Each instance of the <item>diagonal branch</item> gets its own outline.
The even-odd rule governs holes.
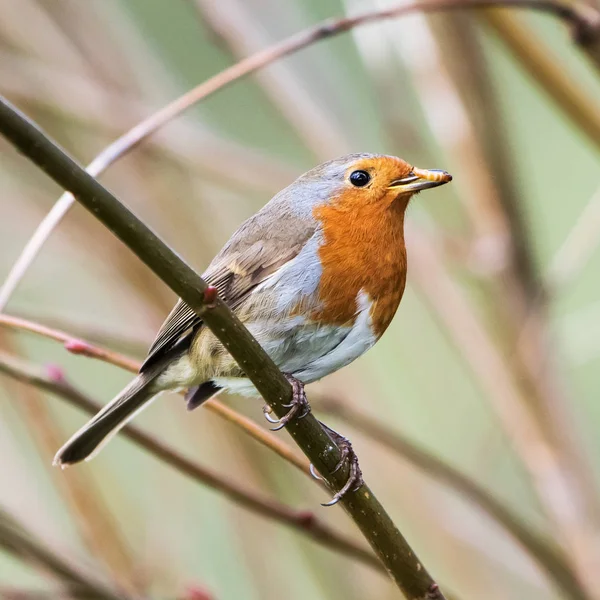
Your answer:
[[[348,137],[349,132],[341,128],[335,117],[331,106],[327,106],[319,95],[318,90],[285,63],[280,62],[257,74],[256,79],[271,103],[281,114],[292,127],[299,138],[315,157],[325,160],[329,157],[349,152],[352,145]],[[237,61],[263,47],[267,46],[268,40],[259,18],[245,0],[193,0],[193,4],[204,26],[210,28],[210,34],[218,39],[221,46]]]
[[[547,317],[544,303],[539,301],[545,295],[532,261],[531,244],[527,237],[514,200],[497,182],[511,180],[510,174],[497,171],[493,186],[497,190],[487,198],[496,210],[496,218],[488,224],[492,227],[501,224],[507,259],[494,278],[483,283],[490,300],[486,304],[492,309],[501,341],[511,359],[508,364],[515,374],[514,378],[531,407],[541,432],[548,440],[569,479],[572,498],[578,503],[578,518],[583,530],[597,530],[598,497],[592,471],[573,422],[572,401],[561,381],[560,362],[554,357],[553,344],[549,341]],[[573,107],[572,114],[577,114],[580,106],[587,106],[588,112],[581,110],[579,125],[583,125],[585,117],[596,117],[596,123],[600,123],[597,103],[584,104],[587,97],[577,86],[575,78],[570,76],[546,47],[516,13],[503,10],[488,10],[478,13],[478,17],[485,19],[520,58],[520,63],[530,65],[530,74],[542,83],[546,90],[554,89],[552,97],[563,102],[564,108]],[[497,159],[502,146],[502,127],[498,126],[495,133],[483,123],[475,132],[475,137],[489,142],[486,147],[487,152],[493,149]],[[485,98],[485,79],[480,79],[479,106],[485,106],[485,122],[499,122],[494,116],[494,102]],[[589,550],[594,548],[593,542],[589,548],[581,550],[579,565],[599,560]],[[478,94],[476,85],[460,85],[461,90],[471,90],[463,94]],[[600,141],[600,128],[590,136]],[[585,569],[586,578],[597,569]],[[590,589],[597,588],[598,582],[591,581]],[[459,35],[461,40],[465,40],[464,27]],[[478,194],[481,203],[485,204],[485,196]],[[478,164],[468,171],[477,173]],[[572,90],[579,92],[574,97]]]
[[[551,292],[555,292],[559,289],[567,289],[570,284],[575,281],[577,277],[591,258],[600,243],[600,189],[597,189],[586,205],[564,241],[551,260],[546,273],[546,282]]]
[[[578,576],[581,584],[587,585],[588,580],[597,574],[591,559],[597,552],[596,536],[579,509],[578,491],[572,484],[572,476],[542,432],[529,405],[525,403],[514,376],[499,351],[493,344],[476,316],[477,312],[445,271],[434,242],[420,234],[417,238],[409,228],[407,232],[412,253],[413,271],[417,284],[457,347],[461,349],[462,354],[491,401],[494,410],[506,433],[530,474],[540,502],[568,551],[566,558]]]
[[[72,353],[91,357],[135,373],[139,370],[140,363],[119,353],[92,344],[62,331],[48,327],[44,325],[18,317],[0,314],[0,325],[14,330],[28,331],[49,339],[62,343],[67,351]]]
[[[288,412],[286,405],[292,397],[291,386],[273,362],[229,308],[218,298],[214,302],[214,293],[206,294],[209,285],[201,278],[132,213],[29,120],[0,96],[0,131],[12,144],[60,185],[75,195],[78,201],[121,240],[165,283],[193,309],[239,364],[276,415],[281,418]],[[359,490],[347,493],[340,502],[369,542],[400,590],[412,600],[443,599],[444,595],[366,483]],[[336,469],[342,458],[341,452],[311,413],[304,418],[288,423],[287,430],[318,471],[324,475],[330,487],[336,492],[344,486],[349,474],[348,467]]]
[[[572,28],[576,40],[600,70],[600,45],[598,31],[600,24],[600,13],[587,4],[568,4],[560,0],[427,0],[410,4],[401,4],[385,9],[368,11],[353,17],[330,19],[304,30],[249,56],[205,81],[132,128],[103,150],[87,167],[87,171],[94,176],[99,175],[114,162],[126,154],[177,116],[195,104],[243,77],[315,43],[348,31],[353,28],[381,20],[399,17],[416,12],[434,12],[469,8],[478,9],[502,6],[532,10],[550,14],[562,20]],[[67,213],[74,202],[73,196],[67,193],[62,195],[35,231],[12,268],[0,291],[0,312],[4,310],[10,298],[46,241]]]
[[[138,373],[141,363],[122,354],[90,343],[59,330],[21,318],[0,313],[0,325],[11,329],[31,332],[63,344],[65,349],[71,353],[90,357],[118,367],[133,373]],[[250,419],[230,408],[216,399],[211,399],[205,403],[204,407],[237,427],[274,452],[304,473],[309,474],[309,463],[292,450],[288,445],[279,438],[263,429]]]
[[[483,487],[461,472],[384,424],[355,409],[349,403],[333,398],[325,397],[320,399],[317,408],[340,419],[358,431],[402,457],[431,477],[444,483],[472,501],[516,540],[542,568],[546,574],[568,598],[582,600],[588,597],[579,584],[576,575],[565,560],[560,549],[555,544],[533,529],[517,514]]]
[[[61,557],[40,540],[37,539],[4,509],[0,507],[0,547],[25,562],[43,570],[51,574],[58,579],[73,597],[81,597],[94,598],[98,600],[123,600],[123,595],[112,591],[102,585],[91,580],[81,571]],[[61,596],[57,592],[56,597]]]
[[[132,425],[127,425],[122,431],[123,435],[148,452],[193,480],[217,490],[246,509],[283,524],[305,534],[315,541],[340,552],[376,569],[382,570],[382,565],[371,552],[333,530],[323,523],[311,511],[297,511],[275,501],[267,499],[244,488],[227,477],[201,466],[175,451],[157,439]],[[58,370],[48,369],[47,373],[9,355],[0,352],[0,372],[22,382],[36,386],[40,389],[58,396],[75,406],[91,414],[98,412],[102,407],[68,383]]]
[[[570,567],[551,543],[521,521],[520,517],[487,491],[462,473],[391,430],[351,408],[348,404],[324,397],[319,399],[317,408],[344,420],[354,428],[400,454],[412,464],[468,497],[519,542],[567,595],[574,600],[581,600],[585,598]],[[0,314],[0,325],[17,330],[28,331],[63,343],[67,350],[107,362],[133,372],[137,371],[139,363],[124,356],[73,337],[66,333],[21,318]],[[305,473],[309,472],[308,463],[292,452],[288,446],[242,415],[214,399],[206,403],[205,407],[237,426]],[[38,384],[33,380],[28,381],[33,384]]]
[[[98,482],[90,470],[80,469],[66,477],[56,476],[51,479],[62,498],[72,517],[84,545],[91,555],[101,563],[118,589],[128,596],[138,596],[144,591],[137,576],[136,562],[120,527],[106,504],[98,486]],[[6,381],[8,395],[15,399],[15,409],[31,433],[40,457],[49,468],[57,447],[62,446],[64,434],[58,426],[47,400],[36,387],[19,385],[16,381]],[[19,345],[6,331],[0,330],[0,347],[14,355],[19,356]]]
[[[519,67],[525,70],[529,75],[577,128],[596,148],[600,148],[600,109],[593,95],[587,94],[580,81],[559,58],[550,46],[530,27],[515,15],[507,11],[487,10],[480,13],[480,19],[492,32],[496,34],[502,43],[518,62]]]

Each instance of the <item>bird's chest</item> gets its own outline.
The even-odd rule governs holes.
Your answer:
[[[403,229],[404,207],[389,206],[385,209],[370,206],[358,207],[328,206],[320,209],[316,215],[322,222],[323,240],[318,249],[318,256],[321,267],[321,276],[317,291],[319,301],[317,309],[313,311],[311,318],[333,325],[353,325],[360,314],[359,304],[361,299],[369,302],[370,327],[376,338],[380,337],[391,321],[401,300],[405,286],[407,265]]]

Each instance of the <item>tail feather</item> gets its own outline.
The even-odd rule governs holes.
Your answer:
[[[52,464],[63,467],[85,460],[91,460],[121,428],[139,412],[145,408],[161,392],[153,384],[155,375],[140,374],[115,398],[108,404],[93,418],[70,438],[57,453]]]

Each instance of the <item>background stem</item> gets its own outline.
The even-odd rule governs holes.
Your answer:
[[[77,200],[131,249],[158,276],[197,313],[240,365],[278,417],[287,413],[286,405],[291,397],[291,387],[285,378],[245,328],[220,299],[208,309],[204,295],[208,285],[155,235],[110,193],[71,159],[37,127],[4,99],[0,99],[0,132],[18,149],[56,181],[75,196]],[[383,507],[366,484],[359,490],[345,495],[341,502],[371,545],[400,589],[410,598],[426,600],[431,597],[444,598],[442,593]],[[348,476],[348,469],[344,468],[332,474],[341,458],[340,452],[313,416],[289,423],[287,429],[302,450],[335,491],[340,490]]]

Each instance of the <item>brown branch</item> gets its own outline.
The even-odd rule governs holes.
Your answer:
[[[112,194],[92,177],[31,121],[0,96],[0,132],[21,152],[55,181],[71,192],[84,207],[117,237],[190,307],[221,343],[239,365],[276,416],[281,418],[288,413],[293,391],[290,383],[267,354],[226,304],[218,298],[215,302],[208,298],[210,287],[202,278]],[[435,597],[443,599],[444,595],[365,481],[359,489],[350,491],[341,497],[340,503],[367,539],[400,590],[413,599],[425,600],[435,592]],[[286,425],[287,430],[314,466],[325,478],[330,488],[337,494],[348,483],[351,465],[343,461],[341,450],[311,413],[300,419],[296,419]]]
[[[496,193],[489,195],[489,201],[496,205],[497,221],[501,221],[506,243],[506,260],[501,271],[493,278],[484,282],[488,299],[487,305],[501,345],[509,356],[515,357],[509,363],[515,374],[514,379],[522,390],[523,399],[534,409],[533,413],[542,433],[550,444],[570,479],[571,497],[578,505],[580,527],[598,531],[598,493],[591,466],[582,446],[574,421],[572,409],[573,403],[561,381],[561,364],[553,355],[554,344],[550,341],[548,321],[544,305],[540,300],[544,295],[540,278],[531,259],[531,246],[514,200],[494,182]],[[486,10],[477,15],[487,22],[510,48],[517,51],[522,65],[540,59],[542,68],[531,68],[529,73],[539,81],[543,81],[545,91],[553,90],[552,97],[570,100],[573,105],[572,113],[577,113],[575,106],[585,105],[586,96],[577,83],[552,55],[552,51],[516,14],[503,10]],[[594,546],[583,545],[577,555],[574,549],[571,553],[579,565],[580,575],[586,578],[590,590],[596,588],[600,582],[594,575],[600,564],[600,555],[590,553]],[[483,140],[490,136],[487,146],[498,159],[502,146],[502,136],[485,125],[475,129],[476,136]],[[490,98],[480,97],[478,104],[486,107],[485,121],[497,123],[495,129],[502,132],[503,128],[494,115],[494,101]],[[477,94],[478,85],[461,85],[462,94]],[[496,181],[510,181],[511,177],[506,169],[496,172]],[[596,123],[600,123],[600,112],[595,104],[588,102],[588,107],[596,119]],[[544,74],[548,71],[558,79],[544,80]],[[486,196],[479,193],[480,203],[485,203]],[[570,90],[574,90],[578,95],[573,99]],[[482,88],[486,80],[479,79]],[[580,126],[584,123],[580,114]],[[587,564],[596,564],[592,569]],[[488,217],[494,216],[489,210]]]
[[[64,332],[29,320],[0,313],[0,326],[19,331],[27,331],[58,342],[62,343],[68,352],[96,359],[121,368],[132,373],[137,373],[141,363],[124,355],[93,344]],[[271,433],[266,431],[250,419],[213,398],[204,405],[207,409],[228,421],[277,454],[306,474],[310,474],[308,461],[297,454],[285,443]]]
[[[39,540],[4,509],[0,507],[0,547],[24,562],[45,571],[58,579],[64,587],[65,591],[72,591],[74,597],[94,598],[100,600],[124,600],[123,594],[114,592],[87,577],[88,576],[75,566],[68,562],[50,548],[43,542]]]
[[[65,477],[55,471],[51,473],[52,482],[61,494],[78,529],[82,539],[89,552],[103,563],[118,588],[129,596],[139,596],[142,591],[135,575],[135,560],[119,526],[105,502],[93,473],[88,470],[74,470]],[[16,399],[16,410],[33,436],[35,444],[44,463],[50,469],[53,456],[64,441],[64,433],[59,426],[49,404],[39,389],[34,386],[25,386],[13,380],[6,378],[8,396]],[[6,331],[0,329],[0,347],[14,355],[19,355],[18,345]]]
[[[52,114],[62,120],[89,128],[99,129],[107,138],[117,135],[152,111],[153,107],[130,95],[105,86],[92,78],[19,54],[2,51],[0,55],[0,76],[5,94],[15,100]],[[204,123],[200,125],[193,119],[181,118],[148,138],[148,149],[169,161],[179,163],[189,172],[213,179],[234,189],[247,192],[249,187],[263,193],[275,193],[295,176],[295,169],[283,160],[265,154],[256,148],[250,148],[217,133]],[[113,110],[107,111],[106,105],[114,106]],[[45,94],[38,93],[41,86]]]
[[[553,446],[570,480],[570,493],[574,503],[576,515],[574,520],[582,534],[566,540],[582,576],[586,578],[590,589],[597,589],[600,584],[600,553],[588,532],[600,530],[600,510],[597,487],[593,474],[593,469],[576,426],[576,417],[573,411],[574,400],[568,393],[562,361],[556,353],[548,318],[548,310],[541,277],[536,289],[519,280],[516,268],[512,278],[513,295],[520,304],[516,309],[505,311],[507,326],[503,329],[509,333],[508,353],[514,357],[512,364],[516,377],[531,405],[545,437]],[[554,55],[552,49],[518,16],[503,10],[491,10],[481,13],[481,17],[494,31],[532,77],[553,99],[582,132],[600,148],[600,111],[597,103],[587,96],[580,83]],[[496,298],[500,298],[501,290],[509,287],[511,277],[506,277],[497,287]]]
[[[514,537],[571,598],[580,600],[585,597],[580,594],[569,568],[552,544],[533,531],[514,513],[488,492],[470,479],[441,460],[421,449],[401,436],[364,415],[360,415],[347,404],[327,398],[321,398],[315,408],[332,414],[348,422],[351,426],[401,454],[414,465],[470,498]],[[216,400],[210,400],[204,406],[232,423],[305,473],[309,474],[309,462],[300,457],[287,445],[242,415]],[[17,330],[28,331],[66,344],[74,339],[68,334],[28,320],[0,314],[0,325]],[[122,355],[78,339],[88,350],[85,355],[131,371],[136,372],[139,363]]]
[[[551,292],[563,289],[574,281],[580,272],[584,269],[600,242],[600,188],[593,195],[586,205],[564,241],[551,260],[546,275],[546,282]]]
[[[138,371],[140,365],[139,361],[134,360],[116,352],[97,346],[59,330],[44,326],[44,325],[21,318],[4,314],[0,314],[0,325],[15,330],[28,331],[55,341],[62,343],[67,351],[71,353],[95,358],[134,373]]]
[[[67,331],[72,339],[85,339],[91,344],[98,345],[126,355],[130,357],[142,358],[146,356],[152,336],[155,332],[152,326],[138,328],[134,331],[127,331],[115,323],[93,321],[93,314],[80,314],[42,313],[32,307],[28,309],[23,308],[17,311],[14,316],[31,321],[41,316],[46,327],[56,330]]]
[[[317,87],[299,75],[284,62],[280,62],[257,74],[256,79],[271,103],[293,128],[299,138],[315,157],[323,160],[349,152],[352,145],[346,130],[342,128],[332,109],[327,107],[319,96]],[[244,0],[193,0],[193,4],[198,12],[203,24],[218,41],[224,50],[237,61],[268,45],[268,40],[258,16],[254,14],[251,6]]]
[[[446,272],[433,240],[414,235],[414,231],[407,229],[407,236],[415,283],[433,309],[433,313],[440,321],[474,374],[478,383],[489,398],[492,406],[505,432],[530,474],[539,500],[569,551],[566,557],[582,582],[590,583],[589,561],[596,551],[594,532],[589,530],[589,525],[578,511],[580,504],[577,494],[578,490],[573,489],[571,475],[564,467],[553,446],[548,443],[522,394],[509,367],[478,318],[477,311]]]
[[[239,428],[257,441],[277,454],[282,458],[302,472],[312,477],[310,473],[310,464],[308,460],[297,453],[288,445],[243,415],[215,399],[211,399],[204,404],[204,407],[235,426]],[[325,484],[321,482],[324,488],[326,488]]]
[[[581,589],[576,577],[560,549],[551,541],[529,527],[519,515],[480,485],[461,472],[384,424],[355,409],[351,404],[340,399],[324,397],[315,405],[316,409],[321,410],[340,419],[372,440],[388,448],[431,477],[440,481],[472,501],[516,540],[538,564],[545,573],[568,598],[581,600],[588,597]]]
[[[586,4],[571,5],[555,0],[431,0],[366,12],[358,16],[330,19],[291,36],[250,56],[219,73],[188,92],[135,126],[103,150],[86,168],[89,173],[96,176],[174,118],[198,102],[239,79],[317,42],[345,32],[355,27],[385,19],[395,18],[415,12],[433,12],[471,8],[476,9],[503,6],[540,11],[557,17],[572,27],[584,50],[595,55],[595,47],[591,42],[597,38],[598,31],[599,13]],[[0,312],[4,310],[12,294],[48,238],[73,204],[74,198],[68,192],[60,198],[38,227],[14,265],[0,290]]]
[[[525,69],[530,76],[548,96],[566,115],[597,149],[600,148],[600,109],[593,96],[585,93],[580,81],[573,76],[567,66],[562,64],[549,45],[519,18],[505,10],[487,10],[480,13],[479,18],[493,30],[502,42],[518,61],[519,66]]]
[[[316,515],[309,511],[298,511],[248,490],[231,479],[194,462],[149,434],[132,425],[127,425],[122,431],[124,436],[146,451],[191,479],[218,491],[244,508],[269,519],[283,524],[306,535],[315,541],[380,571],[385,571],[376,556],[320,521]],[[68,383],[59,369],[52,367],[44,371],[14,357],[0,352],[0,372],[17,380],[34,386],[59,397],[89,414],[95,414],[103,407],[89,398]]]
[[[463,146],[462,158],[457,159],[463,166],[464,179],[474,181],[474,186],[465,186],[464,194],[471,197],[471,204],[480,205],[474,215],[479,217],[480,222],[475,224],[476,238],[472,244],[473,261],[483,268],[493,281],[489,296],[497,312],[521,315],[522,311],[523,297],[527,300],[539,293],[540,284],[522,208],[507,138],[507,131],[499,105],[500,92],[495,87],[486,55],[482,48],[481,32],[471,14],[462,13],[448,16],[444,21],[432,19],[430,24],[434,29],[440,48],[441,71],[447,70],[450,77],[448,85],[454,92],[462,109],[464,125],[463,138],[470,138]],[[496,14],[502,11],[487,10],[476,13],[483,21],[490,12]],[[501,319],[506,321],[506,314],[500,314]],[[489,289],[489,283],[486,279],[483,284]],[[597,113],[600,124],[600,109]],[[491,121],[496,127],[488,126]]]

